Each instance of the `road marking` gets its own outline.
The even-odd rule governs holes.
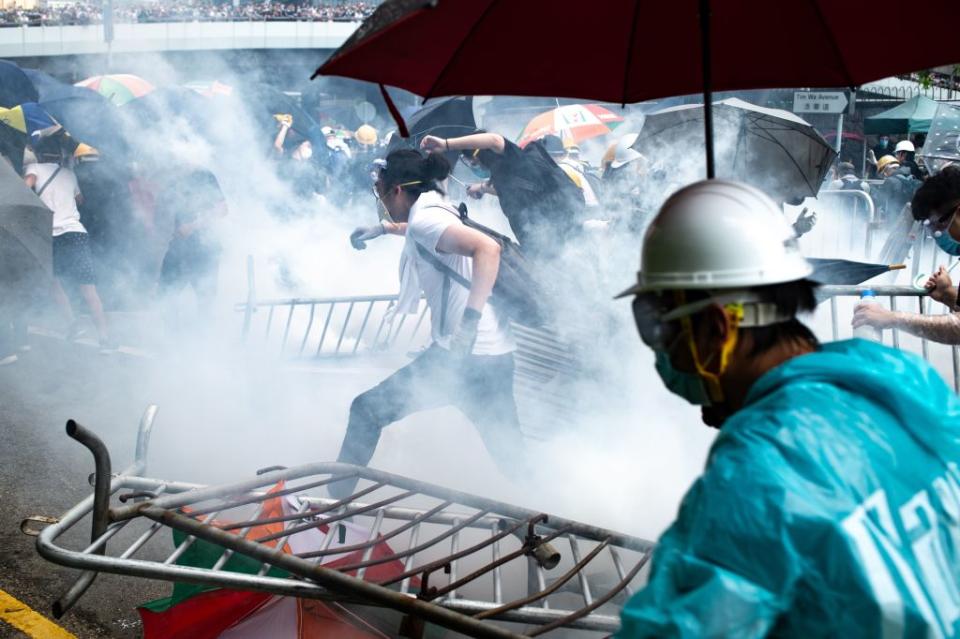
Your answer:
[[[34,639],[76,639],[75,635],[66,630],[32,609],[26,604],[0,589],[0,620],[14,627]]]

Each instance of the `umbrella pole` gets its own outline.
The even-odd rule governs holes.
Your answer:
[[[701,58],[704,110],[705,147],[706,157],[706,171],[707,179],[713,179],[715,175],[713,127],[712,94],[710,31],[710,0],[699,0],[699,10],[701,41]]]

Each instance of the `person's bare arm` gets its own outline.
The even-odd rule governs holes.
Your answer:
[[[421,142],[421,149],[428,152],[458,151],[480,149],[489,149],[499,154],[503,153],[506,145],[505,140],[501,135],[493,133],[481,133],[453,138],[442,138],[434,136],[425,136]]]
[[[274,150],[276,154],[280,155],[284,154],[283,146],[288,132],[291,126],[282,121],[280,127],[280,128],[274,142]]]
[[[385,221],[381,222],[386,234],[390,234],[400,236],[405,236],[407,229],[407,223],[399,223]]]
[[[29,174],[24,177],[25,184],[31,189],[35,189],[37,181],[37,176],[33,174]]]
[[[499,244],[493,239],[477,230],[455,223],[445,230],[437,244],[437,251],[465,256],[473,259],[473,271],[471,285],[466,305],[469,308],[481,313],[491,294],[498,275],[501,249]]]

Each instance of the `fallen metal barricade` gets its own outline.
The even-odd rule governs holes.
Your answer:
[[[614,633],[619,626],[619,606],[631,594],[654,546],[645,540],[375,470],[337,463],[315,463],[288,469],[277,467],[262,470],[255,479],[213,487],[143,477],[149,434],[157,408],[150,407],[141,424],[135,463],[119,475],[112,475],[108,450],[92,432],[70,420],[66,432],[89,449],[95,458],[94,492],[38,533],[37,550],[47,560],[85,571],[53,606],[58,618],[75,604],[100,572],[390,608],[404,614],[403,635],[418,638],[426,621],[473,637],[537,636],[562,627]],[[194,544],[202,540],[223,550],[211,569],[176,564],[178,559]],[[268,544],[292,544],[297,535],[324,530],[323,544],[311,552],[287,553]],[[92,525],[91,542],[84,548],[68,548],[61,539],[89,516]],[[161,560],[148,558],[157,551],[159,531],[171,528],[188,535]],[[336,482],[359,480],[362,487],[347,498],[338,500],[316,492]],[[223,569],[234,553],[259,561],[261,569],[252,575]],[[350,525],[368,531],[363,541],[345,546],[335,541]],[[265,503],[280,498],[293,509],[282,516],[264,517]],[[359,553],[355,561],[332,568],[324,565],[325,556]],[[251,529],[268,524],[281,526],[279,532],[252,540]],[[394,565],[396,569],[387,578],[365,579],[376,566]],[[26,530],[51,518],[31,518],[23,523]],[[267,573],[273,566],[289,576]],[[518,631],[507,623],[527,625]],[[117,544],[122,537],[133,542]]]
[[[854,286],[824,286],[819,289],[819,296],[829,308],[829,337],[834,341],[851,336],[847,332],[850,328],[849,320],[842,324],[840,320],[840,306],[845,301],[849,311],[859,299],[863,292],[869,290],[873,292],[877,298],[887,303],[889,310],[915,312],[922,314],[942,314],[950,312],[944,304],[932,308],[928,290],[907,286],[874,286],[866,284]],[[913,336],[898,328],[892,328],[883,330],[883,341],[894,348],[916,352],[926,361],[935,367],[945,379],[952,382],[955,392],[960,393],[960,349],[956,346],[933,342],[924,338]]]

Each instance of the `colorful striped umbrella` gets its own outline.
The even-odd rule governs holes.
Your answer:
[[[585,140],[607,134],[623,121],[622,117],[597,104],[577,104],[558,107],[535,117],[525,126],[518,143],[521,148],[531,141],[539,139],[546,135],[557,135],[569,143],[578,144]]]
[[[136,98],[141,97],[153,91],[155,87],[145,80],[137,76],[129,74],[115,74],[93,76],[77,83],[76,86],[84,87],[95,91],[106,97],[118,107]]]
[[[324,638],[349,639],[382,639],[395,635],[389,630],[399,627],[401,614],[391,610],[355,606],[343,602],[302,599],[181,583],[175,583],[170,597],[148,602],[139,608],[145,639],[307,639]],[[395,553],[385,541],[378,542],[371,550],[356,550],[357,545],[372,539],[370,530],[347,520],[336,524],[321,524],[290,535],[282,542],[266,542],[287,553],[300,554],[345,548],[345,552],[328,554],[319,563],[327,568],[334,569],[364,561],[387,557]],[[202,541],[195,541],[177,560],[178,565],[204,567],[213,566],[223,556],[224,548]],[[278,496],[265,501],[261,517],[265,520],[288,517],[304,511],[306,505],[294,496]],[[370,566],[361,578],[375,583],[391,579],[404,571],[404,565],[398,558]],[[223,566],[223,570],[254,574],[260,567],[258,563],[239,554],[232,554]],[[250,539],[284,532],[283,521],[233,531]],[[288,577],[287,573],[273,567],[267,576]],[[174,530],[174,542],[179,547],[185,535]],[[279,492],[286,486],[282,481],[269,492]],[[410,582],[413,589],[420,589],[420,580],[415,578]],[[227,526],[232,522],[220,521],[214,525]],[[357,576],[356,568],[346,574]]]

